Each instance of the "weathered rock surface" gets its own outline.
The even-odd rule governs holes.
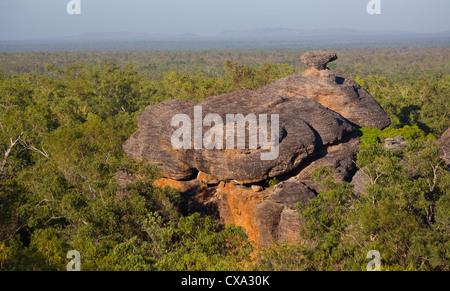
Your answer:
[[[286,77],[256,91],[243,90],[208,98],[198,103],[191,101],[176,99],[149,106],[139,118],[138,123],[139,128],[124,145],[125,152],[131,157],[137,159],[146,158],[149,162],[157,164],[170,179],[189,179],[199,171],[209,174],[221,181],[236,180],[240,183],[252,183],[261,181],[287,173],[297,168],[306,159],[324,147],[337,143],[354,130],[354,126],[383,128],[389,125],[390,121],[388,116],[372,96],[354,81],[327,72],[324,77],[323,71],[317,71],[313,69],[313,73],[297,74]],[[261,154],[265,149],[251,150],[175,150],[171,144],[171,136],[176,129],[170,125],[172,117],[178,114],[186,114],[193,120],[193,106],[202,106],[204,117],[209,114],[218,114],[226,121],[226,114],[268,114],[280,114],[280,154],[277,160],[261,162]],[[203,134],[211,128],[203,127]]]
[[[354,81],[343,76],[337,75],[327,70],[323,71],[319,71],[311,69],[300,75],[296,74],[286,77],[256,91],[261,94],[268,94],[277,95],[288,99],[303,98],[309,98],[319,103],[329,109],[336,112],[354,124],[361,127],[370,127],[382,129],[390,125],[390,118],[375,99],[363,88]]]
[[[180,191],[184,201],[182,207],[185,214],[200,212],[215,218],[219,225],[235,224],[244,228],[247,232],[250,240],[260,247],[268,247],[274,242],[286,241],[291,242],[300,240],[299,233],[301,222],[298,217],[295,207],[298,202],[308,202],[316,195],[295,177],[287,181],[281,183],[273,189],[265,189],[259,192],[254,192],[251,187],[247,187],[221,182],[218,186],[208,187],[197,180],[187,181],[177,181],[164,178],[156,181],[155,185],[159,187],[169,186]]]
[[[280,183],[272,190],[268,197],[271,200],[277,203],[281,204],[285,207],[293,210],[298,202],[307,202],[316,197],[315,196],[314,192],[309,188],[301,181],[296,177],[290,179]]]
[[[325,108],[320,104],[310,99],[304,98],[287,99],[272,95],[261,95],[251,91],[240,91],[206,99],[199,103],[177,99],[163,102],[147,108],[139,118],[138,123],[139,128],[124,145],[125,152],[131,157],[139,160],[145,158],[150,162],[158,165],[166,177],[174,179],[189,179],[199,171],[206,173],[221,181],[235,180],[242,184],[246,184],[263,181],[289,172],[296,169],[305,160],[323,147],[337,143],[345,137],[353,132],[354,126],[337,113]],[[227,114],[241,114],[252,113],[256,115],[265,114],[269,115],[278,114],[280,123],[279,154],[277,159],[270,161],[261,161],[261,153],[268,151],[261,148],[256,150],[209,150],[204,148],[200,150],[176,150],[172,147],[171,138],[176,128],[171,126],[172,117],[178,114],[186,114],[194,121],[194,106],[202,106],[204,116],[215,113],[221,116],[224,121]],[[203,127],[203,134],[211,128]]]
[[[394,138],[388,138],[384,139],[385,144],[385,148],[393,150],[402,149],[407,148],[409,145],[409,143],[405,140],[403,136],[398,136]]]
[[[234,224],[245,228],[251,240],[261,247],[269,247],[273,241],[286,241],[291,242],[300,240],[299,231],[302,221],[298,218],[295,207],[298,202],[307,202],[314,198],[319,189],[310,176],[316,167],[325,166],[334,168],[337,181],[351,181],[356,170],[354,162],[359,145],[359,139],[354,133],[355,128],[369,126],[382,129],[390,124],[390,119],[374,98],[355,82],[325,69],[327,63],[338,58],[332,53],[321,51],[305,54],[302,60],[312,67],[304,73],[286,77],[255,91],[243,90],[207,98],[200,102],[175,99],[147,107],[138,120],[138,129],[123,146],[127,155],[137,160],[146,159],[160,168],[166,177],[155,182],[156,187],[169,186],[180,190],[183,200],[181,207],[184,213],[200,212],[213,216],[220,225]],[[171,126],[171,119],[178,114],[185,114],[194,122],[194,106],[202,106],[202,119],[209,114],[218,114],[224,122],[227,114],[243,114],[268,115],[269,122],[271,114],[279,114],[279,154],[277,160],[263,161],[260,154],[268,150],[261,147],[254,149],[238,149],[210,150],[204,149],[176,150],[171,143],[172,134],[178,129]],[[282,182],[272,189],[263,183],[275,176]],[[203,126],[202,136],[212,128]],[[246,135],[247,142],[250,137],[247,130]],[[224,137],[224,149],[227,144]],[[226,132],[225,123],[222,131]],[[194,140],[190,142],[193,149]]]
[[[366,169],[367,168],[363,168],[359,170],[358,170],[356,174],[354,175],[351,183],[353,184],[353,191],[354,193],[359,195],[363,193],[364,192],[367,185],[371,182],[370,179],[364,172]]]
[[[218,179],[208,174],[201,172],[199,172],[197,178],[201,183],[208,185],[217,185],[221,182]]]
[[[301,60],[303,63],[317,70],[325,70],[328,63],[338,59],[338,57],[336,53],[322,50],[323,51],[318,51],[308,52],[302,55]]]
[[[311,189],[318,193],[321,190],[317,184],[313,180],[311,176],[312,172],[319,167],[328,167],[334,170],[336,182],[346,181],[350,182],[356,170],[356,166],[354,162],[356,159],[356,155],[359,148],[360,142],[359,138],[355,136],[351,136],[347,139],[336,145],[331,146],[317,153],[316,158],[302,168],[297,175],[297,178],[307,185]]]
[[[441,137],[438,141],[438,143],[442,150],[442,153],[448,169],[450,169],[450,127]]]

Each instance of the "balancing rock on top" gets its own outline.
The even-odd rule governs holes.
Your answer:
[[[316,51],[308,52],[302,55],[301,60],[304,64],[317,70],[325,70],[328,63],[334,61],[338,59],[337,54],[333,52],[322,50],[319,51]]]

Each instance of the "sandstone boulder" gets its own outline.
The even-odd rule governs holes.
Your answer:
[[[366,169],[365,167],[357,171],[357,172],[353,177],[352,182],[351,182],[353,186],[353,192],[356,194],[361,195],[365,190],[366,186],[370,184],[370,178],[363,172],[367,170]]]
[[[294,210],[297,203],[300,202],[308,202],[315,197],[314,192],[310,189],[301,181],[296,177],[294,177],[277,185],[269,195],[267,198],[277,203],[282,204],[284,208]]]
[[[199,172],[197,178],[201,183],[208,185],[217,185],[221,182],[218,179],[208,174],[201,172]]]
[[[387,138],[383,140],[385,144],[385,148],[393,150],[402,149],[407,148],[409,145],[409,143],[405,140],[403,136],[398,136],[394,138]]]
[[[335,52],[331,52],[323,50],[320,51],[308,52],[302,55],[301,60],[304,64],[317,70],[325,70],[328,63],[338,59],[337,55]]]
[[[264,190],[265,189],[261,186],[257,185],[252,185],[251,187],[254,192],[260,192]]]
[[[337,143],[353,132],[354,126],[337,113],[308,98],[287,99],[274,95],[267,95],[249,91],[240,91],[209,98],[199,103],[177,99],[163,102],[153,106],[149,106],[139,118],[138,123],[138,129],[124,145],[124,150],[130,157],[140,160],[145,158],[151,163],[158,165],[166,177],[173,179],[189,179],[199,171],[212,176],[221,181],[230,181],[234,180],[241,184],[248,184],[263,181],[293,171],[305,160],[323,147]],[[201,106],[203,110],[203,116],[210,114],[218,114],[226,121],[226,114],[244,114],[252,113],[257,116],[263,114],[270,116],[274,114],[279,115],[279,154],[276,159],[262,162],[261,153],[266,152],[264,148],[239,150],[230,150],[223,146],[225,150],[207,149],[185,149],[175,150],[171,143],[171,138],[176,128],[171,126],[172,117],[178,114],[184,114],[194,120],[194,106]],[[203,127],[203,135],[211,128]],[[247,132],[246,139],[249,140],[249,132]]]
[[[301,60],[312,67],[302,74],[295,74],[279,80],[255,91],[243,90],[207,98],[199,102],[177,99],[165,101],[147,108],[138,119],[138,129],[125,143],[123,147],[128,156],[137,160],[145,159],[161,168],[165,178],[155,181],[155,186],[178,188],[183,198],[180,207],[184,214],[200,212],[214,217],[219,225],[233,224],[244,227],[251,240],[261,247],[268,247],[275,241],[291,242],[300,240],[299,231],[302,222],[298,217],[295,207],[299,202],[307,203],[320,191],[319,186],[312,180],[311,173],[318,167],[324,166],[334,168],[336,181],[351,181],[356,169],[354,162],[359,145],[359,139],[355,134],[355,128],[368,126],[383,129],[390,124],[389,117],[373,97],[355,82],[326,69],[327,63],[336,59],[336,54],[324,51],[306,53]],[[194,133],[188,141],[189,149],[176,149],[172,143],[172,136],[179,128],[171,125],[174,115],[182,114],[192,121],[191,132],[197,131],[203,137],[212,131],[212,126],[203,126],[199,130],[195,123],[195,108],[202,108],[200,120],[213,113],[225,122],[228,114],[268,116],[268,127],[271,133],[272,115],[279,115],[279,130],[277,138],[280,152],[274,160],[261,160],[261,154],[269,150],[264,147],[251,148],[248,142],[256,134],[247,126],[245,132],[246,142],[244,149],[228,149],[224,138],[222,149],[195,148]],[[282,182],[272,189],[265,184],[267,180],[276,177]],[[448,139],[443,136],[441,144],[446,156],[448,152]],[[227,133],[227,125],[214,127],[216,133]],[[122,175],[120,181],[126,184],[130,177]],[[258,123],[258,134],[262,129]],[[367,181],[361,181],[361,187]]]
[[[329,145],[337,144],[352,132],[356,126],[364,127],[368,126],[382,129],[390,124],[390,119],[374,98],[355,82],[344,77],[340,77],[331,72],[313,70],[301,75],[296,74],[286,77],[256,91],[242,90],[204,99],[200,102],[176,99],[149,106],[139,118],[138,123],[139,128],[124,145],[124,149],[128,156],[137,159],[145,159],[159,166],[167,177],[174,179],[189,179],[200,171],[210,175],[221,181],[236,181],[242,184],[258,182],[290,172],[298,168],[300,164]],[[171,126],[171,120],[177,114],[184,114],[194,120],[194,106],[202,107],[202,118],[210,114],[218,114],[225,121],[227,114],[244,114],[267,115],[278,114],[280,118],[279,148],[280,152],[276,160],[261,162],[261,154],[266,149],[224,150],[175,150],[171,143],[171,136],[177,128]],[[212,128],[203,127],[202,135]],[[327,59],[319,52],[319,59]],[[327,61],[335,59],[331,56]],[[227,132],[224,124],[223,132]],[[314,52],[307,56],[313,57]],[[224,141],[223,148],[227,148]]]
[[[258,90],[258,94],[266,94],[277,95],[287,99],[308,98],[317,102],[329,109],[338,113],[346,119],[359,127],[370,127],[383,129],[390,125],[390,118],[375,99],[363,88],[353,80],[333,73],[328,71],[317,71],[313,69],[306,71],[303,75],[296,74],[286,77]]]

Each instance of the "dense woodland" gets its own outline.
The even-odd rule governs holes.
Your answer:
[[[354,194],[350,182],[336,183],[329,169],[320,168],[314,172],[315,179],[323,189],[315,200],[298,206],[298,214],[305,222],[300,231],[305,242],[297,245],[277,245],[261,251],[248,241],[244,229],[234,226],[219,230],[212,218],[197,213],[186,215],[180,212],[181,197],[176,190],[154,188],[153,181],[161,176],[154,166],[126,158],[121,145],[137,128],[136,119],[145,107],[171,98],[183,98],[196,100],[244,88],[255,89],[288,75],[305,70],[299,59],[304,51],[291,50],[201,51],[128,51],[0,53],[0,270],[66,270],[68,250],[81,252],[82,270],[365,270],[367,263],[366,254],[373,249],[382,253],[382,270],[450,270],[450,172],[444,168],[440,150],[435,142],[450,125],[450,47],[421,48],[338,49],[339,60],[329,65],[331,69],[354,79],[373,95],[391,117],[392,125],[383,131],[369,128],[360,129],[362,145],[355,164],[365,169],[372,182],[361,195]],[[402,135],[411,143],[407,149],[393,152],[382,147],[382,138]],[[115,177],[120,170],[140,177],[122,190]]]

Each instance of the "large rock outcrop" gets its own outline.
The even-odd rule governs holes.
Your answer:
[[[321,51],[306,54],[301,60],[313,67],[302,74],[295,74],[279,80],[255,91],[243,90],[207,98],[200,102],[176,99],[147,107],[138,119],[138,129],[123,146],[127,155],[137,160],[146,159],[160,168],[166,178],[157,181],[157,185],[178,188],[185,199],[183,208],[187,213],[199,211],[213,215],[221,225],[232,223],[244,227],[253,241],[264,248],[274,241],[299,241],[298,229],[301,223],[296,214],[295,205],[299,202],[309,202],[319,190],[311,178],[311,173],[316,167],[327,166],[335,169],[336,179],[350,181],[356,169],[353,162],[359,145],[359,139],[353,132],[358,127],[370,126],[382,129],[390,124],[389,118],[372,96],[354,81],[334,74],[326,68],[327,63],[337,58],[335,53]],[[213,113],[225,122],[228,114],[248,116],[252,113],[256,116],[268,115],[269,137],[272,130],[272,114],[279,117],[279,129],[277,137],[279,152],[275,159],[263,160],[261,154],[274,149],[261,146],[252,148],[247,141],[244,149],[227,149],[226,138],[216,140],[221,134],[225,135],[228,129],[226,125],[198,127],[199,114],[194,108],[201,108],[200,120]],[[172,117],[181,114],[192,121],[190,125],[192,135],[188,141],[188,149],[176,149],[172,144],[172,136],[181,126],[172,126]],[[217,149],[195,148],[195,131],[204,138],[214,129],[214,141],[224,145]],[[282,182],[270,190],[265,182],[275,176]],[[247,127],[244,135],[248,142],[256,134]],[[263,128],[257,127],[259,135]]]
[[[148,107],[138,120],[138,131],[125,143],[124,148],[128,155],[136,159],[145,158],[152,163],[157,164],[168,178],[177,179],[189,179],[199,171],[209,174],[221,181],[230,181],[235,180],[242,184],[257,183],[293,171],[303,162],[316,153],[322,148],[339,142],[354,131],[354,126],[337,113],[310,99],[304,98],[287,99],[274,95],[263,95],[250,91],[240,91],[206,99],[199,103],[178,99],[166,101],[156,105]],[[279,114],[279,155],[275,160],[261,161],[261,154],[268,151],[262,148],[254,150],[248,149],[239,150],[227,149],[223,146],[225,150],[209,149],[187,149],[176,150],[171,143],[171,138],[176,128],[171,126],[172,117],[178,114],[184,114],[194,121],[194,106],[202,106],[204,116],[216,113],[225,121],[227,114],[239,114],[252,113],[258,116],[262,114]],[[202,138],[208,130],[212,127],[203,127]]]

